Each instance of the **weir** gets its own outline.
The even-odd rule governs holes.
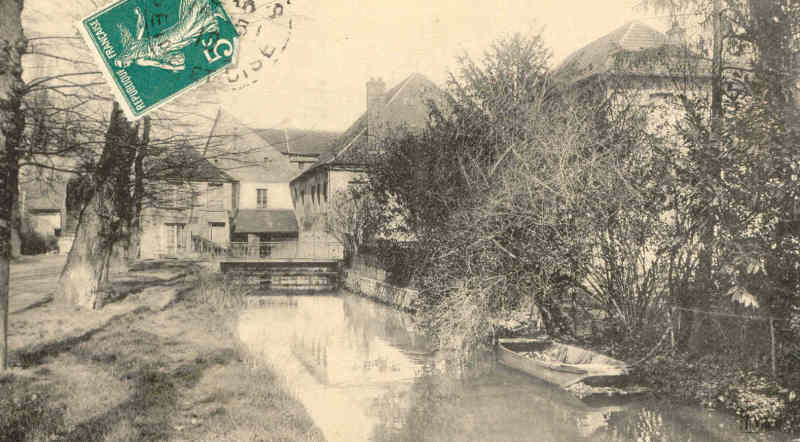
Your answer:
[[[227,274],[237,274],[251,282],[256,283],[267,289],[279,291],[292,291],[305,292],[324,291],[328,292],[337,288],[341,280],[341,260],[329,258],[228,258],[220,262],[220,271]]]

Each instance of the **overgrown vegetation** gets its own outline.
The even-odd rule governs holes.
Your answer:
[[[33,230],[23,230],[20,234],[21,246],[20,250],[23,255],[34,255],[43,254],[58,250],[58,239],[52,235],[43,235]]]
[[[380,160],[371,171],[370,187],[378,202],[404,220],[399,229],[414,241],[378,243],[375,253],[396,280],[415,284],[422,294],[418,308],[427,324],[437,331],[442,344],[468,355],[499,333],[498,320],[526,315],[526,331],[544,331],[563,340],[583,342],[629,361],[660,393],[689,395],[685,398],[736,412],[752,426],[797,428],[798,313],[800,309],[800,155],[800,110],[797,88],[800,3],[713,1],[655,2],[676,13],[684,6],[704,15],[714,34],[712,48],[702,48],[703,37],[648,50],[616,52],[605,67],[578,65],[549,70],[549,53],[539,37],[516,35],[496,42],[479,61],[464,57],[448,83],[451,100],[445,108],[432,105],[430,124],[423,133],[401,133],[388,140]]]

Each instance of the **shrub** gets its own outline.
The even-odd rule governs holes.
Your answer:
[[[21,253],[24,255],[34,255],[47,253],[58,249],[58,241],[56,237],[52,235],[44,235],[32,230],[26,230],[20,233],[21,247]]]
[[[746,430],[759,430],[776,427],[779,423],[787,421],[787,402],[790,398],[787,390],[783,389],[774,381],[752,373],[745,373],[735,382],[728,386],[727,393],[720,397],[726,408],[734,412],[743,419]]]
[[[19,382],[16,377],[10,376],[0,380],[0,440],[6,441],[45,440],[52,437],[62,430],[64,422],[62,409],[50,406],[50,396],[40,388],[33,387],[26,381]]]

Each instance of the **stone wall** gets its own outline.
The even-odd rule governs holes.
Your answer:
[[[353,267],[344,270],[345,274],[343,280],[344,287],[352,292],[394,307],[407,311],[413,311],[415,302],[419,295],[418,291],[410,288],[397,287],[385,282],[386,275],[385,271],[374,266],[370,265],[356,257]]]

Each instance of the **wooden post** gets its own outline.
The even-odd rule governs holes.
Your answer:
[[[770,327],[771,347],[771,368],[773,377],[776,377],[776,357],[775,342],[774,319],[770,317],[769,322]]]

